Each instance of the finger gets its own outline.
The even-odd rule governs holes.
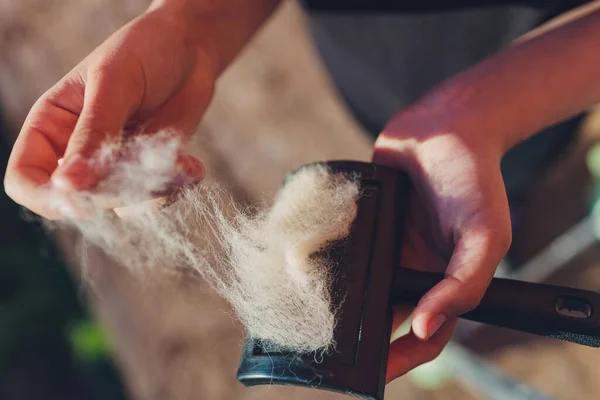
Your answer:
[[[28,115],[13,147],[7,166],[4,182],[5,191],[15,202],[26,207],[38,215],[50,219],[56,219],[62,217],[54,210],[50,210],[47,202],[50,176],[57,166],[57,161],[62,155],[67,144],[68,136],[75,126],[78,116],[44,97],[35,103]]]
[[[110,149],[110,146],[117,146],[123,129],[127,121],[138,107],[142,99],[144,88],[140,79],[135,79],[136,74],[123,73],[114,67],[108,65],[89,69],[85,89],[83,108],[68,142],[64,156],[64,163],[54,173],[51,178],[53,184],[58,188],[65,191],[88,189],[92,188],[107,172],[107,167],[112,158],[110,152],[100,155],[100,149]]]
[[[386,377],[386,383],[388,383],[417,367],[436,358],[441,352],[450,339],[456,325],[456,320],[450,320],[443,325],[429,340],[423,341],[416,337],[412,331],[391,343],[389,353]]]
[[[173,179],[165,185],[164,189],[153,193],[156,198],[170,195],[185,186],[200,182],[204,177],[205,172],[204,167],[200,160],[191,155],[180,155],[176,161],[175,172]]]
[[[156,207],[164,206],[170,201],[172,202],[176,194],[181,191],[184,187],[198,183],[204,178],[204,168],[201,162],[196,158],[190,155],[180,155],[175,166],[171,180],[158,192],[149,193],[148,201],[139,203],[140,198],[132,199],[126,199],[120,198],[118,193],[115,195],[106,195],[103,193],[91,191],[86,193],[80,198],[77,194],[69,193],[64,193],[64,197],[60,203],[55,201],[58,206],[63,208],[62,214],[70,218],[91,218],[97,211],[104,210],[114,209],[118,216],[130,216],[137,210],[147,210],[149,206]]]
[[[446,277],[426,294],[420,301],[415,310],[412,325],[415,335],[421,339],[428,339],[446,321],[474,309],[480,302],[490,282],[499,263],[510,245],[511,236],[510,221],[492,225],[494,229],[474,227],[467,228],[458,239],[446,273]]]
[[[170,195],[154,198],[145,202],[140,203],[133,205],[128,206],[116,207],[113,210],[117,216],[123,219],[128,219],[132,218],[137,215],[139,215],[141,210],[159,210],[172,204],[176,201],[178,195],[183,189],[182,187],[174,192]]]
[[[200,68],[198,72],[194,74],[173,94],[159,107],[153,111],[152,116],[147,118],[145,129],[148,132],[157,132],[164,129],[169,129],[182,134],[185,138],[189,137],[196,131],[205,111],[208,106],[214,92],[214,86],[212,81],[207,78]]]

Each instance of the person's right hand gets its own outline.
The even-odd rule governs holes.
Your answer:
[[[5,190],[13,200],[45,218],[54,219],[79,215],[81,211],[68,206],[59,210],[51,209],[47,201],[49,194],[67,195],[71,192],[92,189],[108,172],[111,166],[88,162],[94,154],[105,142],[121,143],[124,136],[143,133],[151,134],[165,128],[188,136],[195,130],[213,94],[215,79],[215,66],[206,50],[207,46],[195,38],[181,13],[162,7],[140,16],[115,33],[38,100],[30,111],[13,149],[7,168],[5,179]],[[173,173],[175,186],[196,182],[203,178],[203,166],[195,157],[181,154]],[[58,167],[58,162],[62,157],[65,161]],[[115,208],[116,204],[102,207]]]

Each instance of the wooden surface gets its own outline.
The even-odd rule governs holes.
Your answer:
[[[313,51],[298,6],[287,3],[219,82],[217,96],[200,129],[199,152],[205,155],[209,176],[231,184],[239,201],[268,201],[287,171],[305,162],[335,158],[369,159],[371,143],[342,108]],[[227,305],[193,277],[150,277],[142,282],[132,279],[122,268],[96,254],[96,264],[86,272],[87,292],[97,314],[113,335],[117,349],[116,356],[134,399],[340,399],[344,396],[292,388],[265,388],[243,389],[234,379],[243,337],[241,331],[227,314]],[[49,87],[114,30],[142,10],[147,0],[89,0],[84,2],[69,0],[0,0],[0,106],[14,127],[18,128],[31,104]],[[600,397],[600,352],[578,346],[520,336],[509,342],[507,332],[488,328],[472,344],[509,374],[561,399],[594,399]],[[573,184],[586,185],[580,157],[574,154],[575,161],[561,166],[532,196],[525,237],[533,247],[540,247],[558,230],[581,211],[581,204],[572,199],[568,213],[563,210]],[[388,386],[387,399],[483,399],[456,383],[449,383],[443,389],[428,392],[417,389],[404,378]],[[554,281],[600,290],[600,269],[587,268],[599,263],[600,252],[593,250],[579,258],[569,273],[554,277]],[[71,239],[66,233],[62,240],[67,246]],[[543,190],[555,190],[552,198]]]

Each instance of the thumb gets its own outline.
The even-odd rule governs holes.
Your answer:
[[[140,104],[143,93],[143,85],[137,85],[135,80],[122,77],[114,73],[110,73],[110,68],[104,68],[88,73],[82,110],[68,143],[62,163],[54,172],[51,178],[53,185],[64,190],[82,190],[92,188],[106,175],[106,171],[112,155],[110,151],[100,153],[100,149],[108,149],[119,144],[122,131],[127,121]]]
[[[429,291],[419,302],[413,315],[412,326],[413,331],[417,337],[423,340],[429,339],[445,322],[474,309],[480,302],[492,279],[497,266],[510,246],[511,238],[510,220],[507,214],[505,221],[493,225],[493,228],[477,226],[465,227],[455,242],[455,248],[446,272],[446,277]]]

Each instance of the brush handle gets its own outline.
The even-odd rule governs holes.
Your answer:
[[[498,326],[593,347],[600,347],[600,293],[564,287],[505,279],[494,278],[478,307],[459,317],[486,324]],[[396,272],[392,289],[392,301],[394,305],[416,305],[420,298],[444,278],[444,274],[419,271],[400,267]]]

